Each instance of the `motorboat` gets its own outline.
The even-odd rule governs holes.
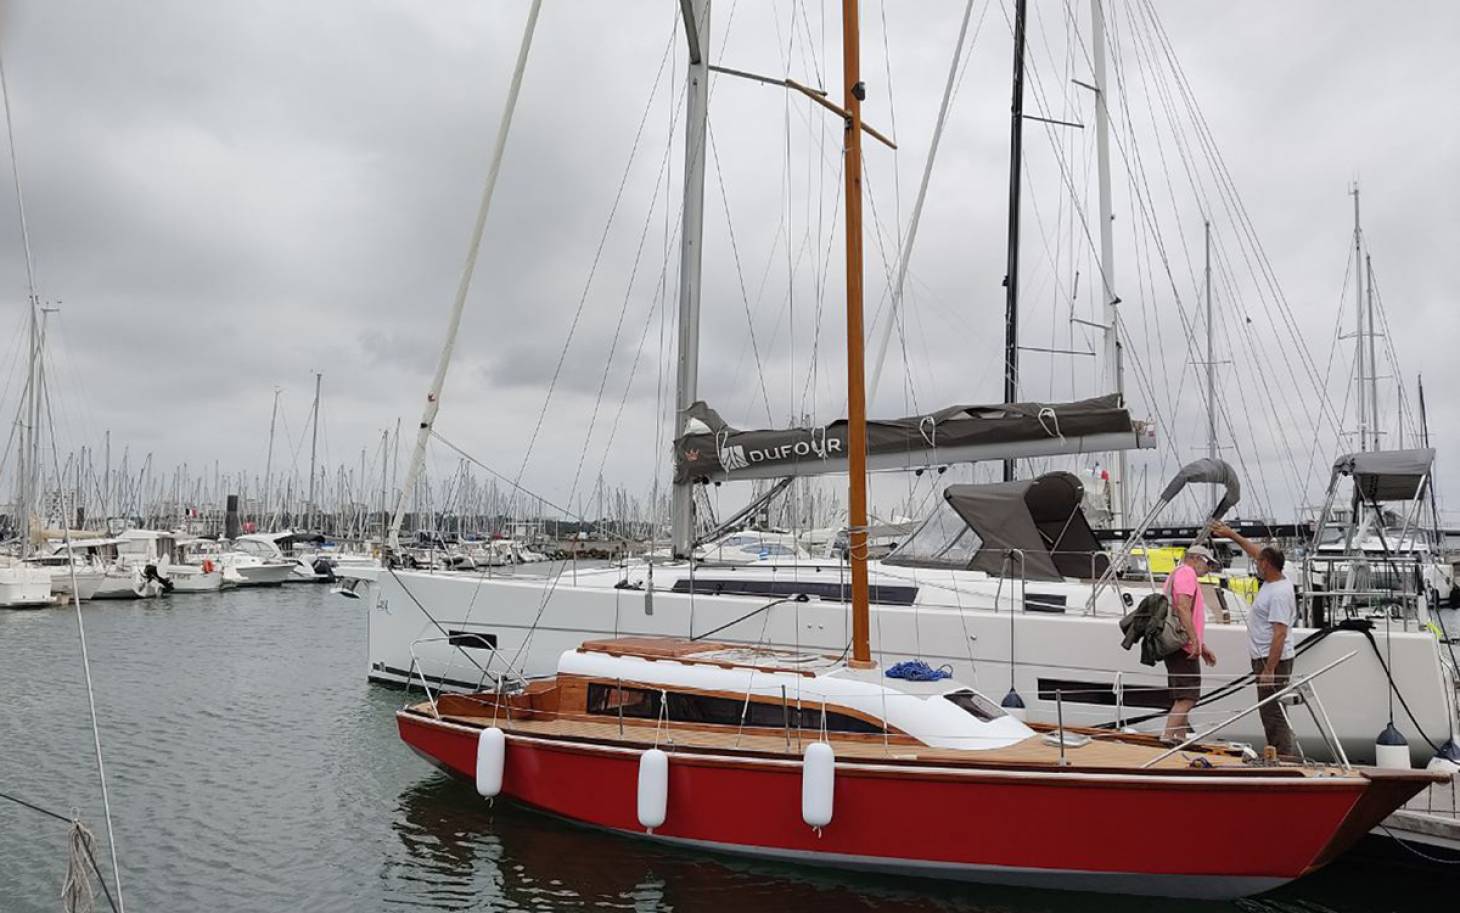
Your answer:
[[[896,669],[830,657],[686,638],[618,638],[586,642],[558,658],[556,675],[462,695],[433,695],[396,713],[399,736],[419,755],[489,798],[501,798],[575,823],[689,849],[894,875],[1183,898],[1234,899],[1271,889],[1329,865],[1403,803],[1444,774],[1261,761],[1237,748],[1194,742],[1167,748],[1150,737],[1074,727],[1026,726],[977,689],[950,679],[907,681],[888,677]],[[1200,825],[1202,852],[1179,840],[1152,839],[1151,821],[1168,819],[1173,808]],[[1253,828],[1253,820],[1282,821],[1282,827]]]
[[[130,529],[121,534],[121,553],[143,568],[145,576],[155,576],[161,579],[164,591],[170,593],[216,592],[222,587],[222,566],[206,553],[195,557],[190,551],[206,540],[200,540],[169,531]]]
[[[264,534],[245,534],[231,540],[231,545],[219,554],[217,560],[221,566],[224,586],[273,586],[283,584],[293,576],[296,563],[286,558],[271,536]]]
[[[165,590],[165,581],[157,571],[156,564],[136,561],[121,552],[124,546],[135,553],[140,548],[135,540],[128,540],[118,537],[76,538],[67,541],[52,541],[52,554],[64,558],[69,556],[101,572],[102,580],[93,592],[92,598],[96,600],[150,598],[160,595]]]
[[[272,543],[282,559],[291,562],[291,575],[284,581],[290,583],[331,583],[335,581],[333,558],[325,553],[326,537],[319,533],[308,533],[285,530],[280,532],[250,534],[251,538]]]

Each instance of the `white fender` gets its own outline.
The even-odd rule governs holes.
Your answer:
[[[1376,766],[1380,768],[1399,769],[1410,769],[1412,765],[1409,747],[1407,741],[1401,733],[1390,723],[1376,740],[1375,749]]]
[[[640,824],[650,831],[662,825],[666,819],[668,791],[668,755],[655,747],[642,752],[639,763],[637,793],[637,817]]]
[[[831,822],[833,815],[833,804],[835,773],[835,755],[830,745],[824,742],[813,742],[806,747],[802,767],[802,816],[805,823],[814,828],[824,828]]]
[[[505,737],[503,731],[494,726],[482,730],[478,739],[475,776],[476,788],[480,795],[487,798],[494,798],[501,792],[505,763]]]
[[[1394,745],[1376,744],[1375,748],[1376,760],[1376,766],[1381,768],[1408,770],[1412,767],[1409,747],[1405,745]]]

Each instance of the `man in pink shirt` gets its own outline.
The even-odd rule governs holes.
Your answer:
[[[1168,690],[1173,702],[1162,739],[1173,743],[1183,739],[1190,730],[1189,715],[1201,694],[1201,660],[1211,667],[1217,659],[1204,640],[1205,608],[1198,577],[1213,572],[1219,566],[1210,550],[1200,545],[1187,548],[1182,561],[1168,578],[1165,591],[1188,639],[1185,646],[1165,658],[1168,675]]]

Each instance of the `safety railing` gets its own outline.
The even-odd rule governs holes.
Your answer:
[[[1326,744],[1334,752],[1344,770],[1349,770],[1351,766],[1328,716],[1310,683],[1318,677],[1353,657],[1356,651],[1352,651],[1318,669],[1293,681],[1252,705],[1218,724],[1198,733],[1143,764],[1141,768],[1148,768],[1192,746],[1205,741],[1220,731],[1290,693],[1299,692],[1316,708],[1314,719]]]
[[[499,694],[504,693],[507,682],[514,682],[525,687],[526,678],[510,669],[494,673],[490,667],[497,657],[495,646],[483,636],[469,632],[464,632],[441,637],[418,638],[409,645],[411,660],[407,678],[419,680],[435,715],[439,716],[437,697],[432,691],[429,681],[422,668],[416,647],[425,644],[446,642],[460,650],[465,649],[461,641],[471,639],[479,641],[482,646],[491,650],[491,654],[485,666],[475,663],[481,672],[475,690],[481,692],[489,678],[493,683],[493,691]]]

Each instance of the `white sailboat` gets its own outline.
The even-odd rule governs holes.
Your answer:
[[[418,570],[350,570],[349,594],[367,600],[370,630],[368,676],[401,684],[416,676],[448,688],[479,688],[483,679],[503,673],[546,674],[563,652],[594,638],[648,636],[710,637],[726,643],[839,654],[853,641],[847,606],[852,587],[866,585],[884,664],[915,656],[985,690],[1006,687],[1032,721],[1064,719],[1083,725],[1140,726],[1169,707],[1164,676],[1122,648],[1118,621],[1158,581],[1112,580],[1099,547],[1062,541],[1071,520],[1080,514],[1080,497],[1050,513],[1046,492],[1070,488],[1072,476],[950,488],[938,510],[887,560],[869,562],[864,585],[842,561],[778,555],[730,566],[695,562],[692,485],[708,480],[771,478],[844,470],[849,444],[833,427],[743,432],[708,420],[697,398],[698,326],[707,62],[708,3],[691,2],[685,182],[682,247],[672,563],[628,564],[542,580]],[[1302,649],[1295,675],[1320,667],[1353,651],[1361,654],[1329,675],[1327,687],[1347,696],[1329,711],[1339,741],[1354,756],[1372,755],[1375,736],[1385,727],[1390,689],[1405,695],[1411,717],[1394,720],[1421,759],[1453,730],[1455,675],[1433,635],[1409,622],[1379,630],[1306,626],[1293,632]],[[1063,453],[1115,453],[1149,444],[1149,432],[1125,416],[1125,426],[1072,434],[1069,420],[1087,404],[1005,403],[901,419],[904,437],[884,447],[871,440],[866,457],[874,468],[912,468]],[[1219,685],[1197,714],[1203,725],[1233,716],[1252,703],[1244,602],[1227,591],[1212,590],[1206,604],[1222,609],[1205,630],[1219,663],[1207,678]],[[396,515],[391,544],[396,547],[404,503],[431,435],[511,111],[509,102],[468,262]],[[1321,725],[1296,706],[1289,718],[1307,748],[1325,747]],[[1021,436],[983,438],[973,430],[1005,419],[1029,421]],[[970,432],[928,441],[926,429],[943,420],[966,422]],[[1261,743],[1257,718],[1246,717],[1227,729],[1234,739]],[[1109,231],[1108,156],[1101,142],[1102,235]],[[1115,308],[1109,237],[1102,238],[1107,315]],[[1126,515],[1124,473],[1117,468],[1111,480],[1115,518]],[[1120,390],[1114,315],[1105,328],[1114,388]],[[1096,81],[1103,86],[1103,36],[1096,35]],[[854,510],[851,527],[866,528]],[[1124,414],[1118,395],[1109,408]]]

